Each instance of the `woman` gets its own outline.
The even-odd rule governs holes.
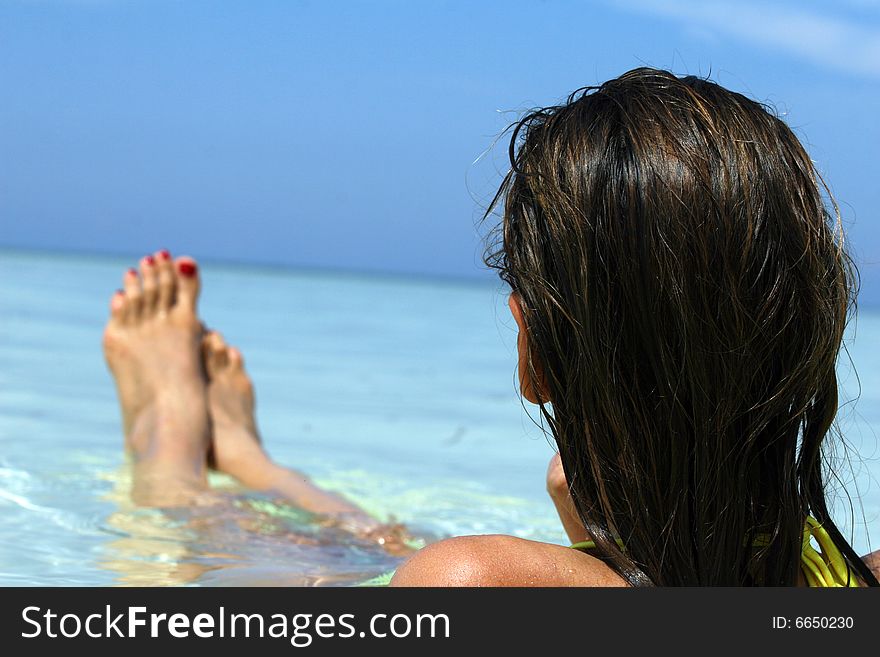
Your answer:
[[[559,449],[559,461],[551,464],[548,485],[566,529],[580,550],[501,536],[462,537],[442,541],[417,552],[395,574],[392,585],[635,585],[876,585],[876,554],[861,560],[831,520],[825,498],[821,451],[837,410],[836,360],[855,295],[854,269],[843,247],[839,218],[830,216],[823,202],[821,182],[807,154],[788,127],[756,103],[705,80],[642,67],[597,87],[575,91],[564,104],[530,113],[514,128],[510,149],[512,167],[489,210],[504,206],[499,241],[486,260],[511,287],[510,306],[519,328],[519,371],[522,396],[539,406]],[[186,336],[159,349],[170,360],[186,350],[188,363],[169,381],[168,367],[147,387],[152,406],[169,406],[167,388],[190,381],[189,408],[199,409],[184,475],[192,495],[203,487],[210,385],[195,395],[201,335],[194,309],[195,263],[181,260],[176,275]],[[318,500],[317,509],[347,515],[382,537],[387,531],[317,490],[291,489],[290,499]],[[125,317],[150,284],[142,262],[143,292],[135,272],[114,303]],[[141,450],[149,464],[140,480],[164,479],[169,468],[149,460],[166,449]],[[154,330],[127,351],[155,350],[162,331]],[[163,424],[155,420],[141,423],[154,445]],[[217,463],[223,469],[223,439],[213,439]],[[240,468],[251,473],[271,472],[268,462]],[[216,350],[240,365],[240,358],[219,343]],[[808,546],[811,533],[820,540],[822,555]],[[164,409],[151,414],[170,418],[182,410]],[[152,488],[180,490],[163,483]],[[178,307],[165,305],[169,317]]]

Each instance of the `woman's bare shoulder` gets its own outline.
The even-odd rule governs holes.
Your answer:
[[[455,587],[518,586],[530,587],[551,586],[625,586],[626,582],[600,560],[568,547],[500,535],[455,537],[433,544],[416,553],[399,568],[391,582],[391,586]]]

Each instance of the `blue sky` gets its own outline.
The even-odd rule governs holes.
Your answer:
[[[580,2],[546,1],[464,2],[238,2],[86,0],[5,0],[0,11],[0,245],[133,254],[164,247],[205,258],[390,272],[472,277],[482,275],[477,221],[506,164],[504,148],[493,144],[496,135],[525,108],[556,102],[576,87],[597,83],[643,64],[711,76],[724,85],[776,106],[807,146],[841,204],[851,246],[863,276],[862,303],[880,304],[880,189],[876,157],[880,143],[880,4],[875,0],[757,2],[753,0]]]

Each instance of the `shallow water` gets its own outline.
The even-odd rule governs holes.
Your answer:
[[[258,417],[265,442],[275,459],[358,501],[378,517],[402,521],[426,538],[458,534],[504,533],[563,544],[564,538],[544,489],[544,471],[553,450],[522,408],[515,392],[515,332],[498,285],[248,268],[204,263],[201,315],[244,352],[258,392]],[[229,491],[226,503],[170,513],[132,507],[127,497],[128,481],[113,385],[102,361],[100,339],[108,300],[128,262],[124,260],[0,251],[0,585],[298,584],[317,585],[353,584],[393,567],[398,561],[374,547],[317,525],[308,515],[236,489],[220,476],[213,483]],[[880,430],[880,316],[862,309],[850,350],[861,380],[861,399],[843,408],[841,426],[862,460],[855,463],[856,512],[854,543],[861,552],[869,551],[868,531],[880,541],[880,464],[877,439]],[[843,362],[844,401],[856,396],[856,378]],[[838,516],[849,527],[849,508],[841,503]]]

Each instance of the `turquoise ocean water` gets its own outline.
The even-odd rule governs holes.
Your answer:
[[[404,522],[424,538],[480,533],[503,533],[564,544],[564,536],[544,491],[544,472],[553,449],[523,408],[515,392],[515,332],[500,285],[263,269],[203,263],[204,289],[200,311],[206,323],[242,349],[257,389],[259,422],[267,448],[278,461],[305,471],[320,483],[353,498],[380,517]],[[351,584],[396,566],[397,561],[377,548],[320,528],[296,510],[232,488],[221,476],[213,483],[229,491],[229,505],[171,512],[134,508],[127,499],[128,477],[113,386],[102,360],[100,338],[109,299],[129,261],[0,251],[0,585]],[[857,376],[845,358],[840,366],[844,401],[859,397],[841,408],[841,426],[857,457],[843,480],[854,497],[855,522],[844,497],[836,507],[839,521],[854,531],[854,544],[863,553],[880,541],[880,315],[862,309],[847,341]]]

